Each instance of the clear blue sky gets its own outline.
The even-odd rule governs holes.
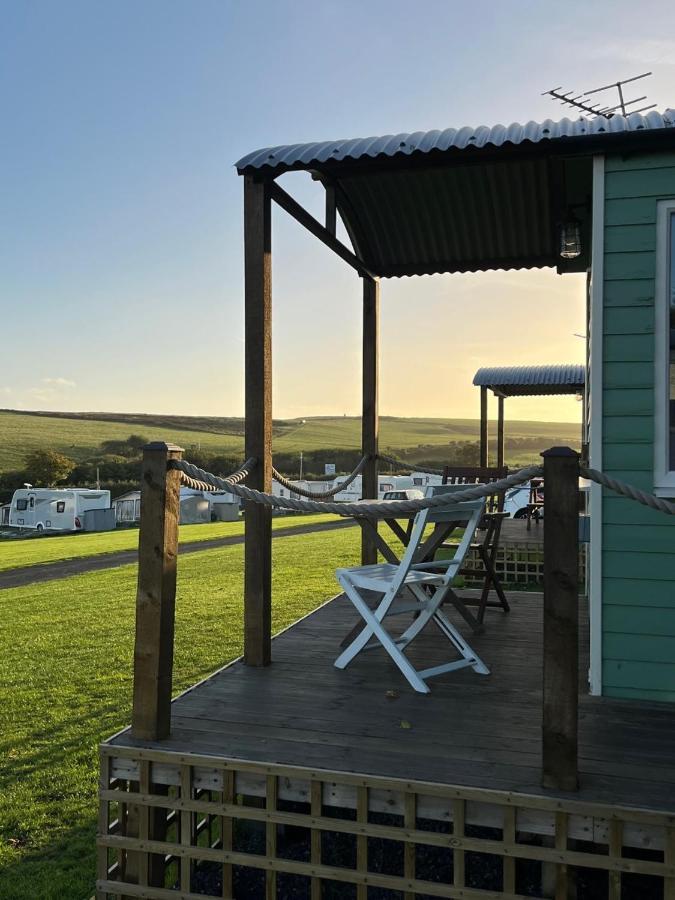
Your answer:
[[[658,107],[675,106],[675,6],[670,2],[420,2],[251,2],[151,0],[96,2],[2,0],[0,38],[0,300],[2,311],[0,407],[242,414],[242,186],[232,164],[247,151],[270,144],[562,116],[559,108],[539,93],[558,84],[580,89],[652,69],[656,76],[644,84]],[[522,272],[396,280],[383,283],[382,412],[395,414],[474,415],[476,399],[469,380],[477,364],[576,360],[582,358],[583,287],[581,278]],[[274,304],[275,416],[359,411],[360,283],[349,269],[279,213],[275,215]],[[579,410],[568,401],[522,401],[521,416],[574,419]],[[433,363],[401,369],[412,338],[428,344]],[[315,200],[310,185],[293,175],[291,188],[311,205]],[[508,313],[537,323],[536,342],[529,327],[510,325]],[[448,352],[449,333],[460,348]],[[428,392],[429,378],[444,387]]]

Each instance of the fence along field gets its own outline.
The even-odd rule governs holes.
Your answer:
[[[243,420],[201,417],[144,415],[55,413],[49,414],[0,410],[0,433],[4,437],[0,446],[0,472],[21,468],[27,454],[36,449],[53,449],[77,461],[86,460],[106,440],[126,440],[130,435],[142,433],[148,440],[167,440],[188,449],[199,447],[206,452],[228,454],[243,454]],[[478,440],[478,421],[467,419],[432,419],[381,417],[380,448],[406,452],[409,460],[445,461],[450,443]],[[360,445],[360,418],[339,416],[277,421],[274,428],[274,449],[280,453],[318,450],[326,448],[357,449]],[[536,459],[538,450],[559,443],[579,446],[580,426],[575,423],[556,423],[509,421],[507,425],[507,440],[528,439],[526,449],[507,451],[507,459],[511,465]]]

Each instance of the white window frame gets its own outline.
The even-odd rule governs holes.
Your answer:
[[[665,497],[675,497],[675,471],[670,469],[669,461],[670,453],[670,309],[669,296],[671,261],[670,255],[671,229],[675,227],[675,199],[657,201],[656,229],[655,338],[654,484],[655,494]]]

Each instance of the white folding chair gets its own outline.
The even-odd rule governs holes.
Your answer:
[[[415,518],[407,547],[399,564],[385,563],[337,570],[336,576],[345,593],[364,620],[364,628],[335,661],[335,667],[343,669],[363,650],[383,647],[415,690],[422,693],[430,692],[425,679],[461,668],[471,667],[479,674],[489,674],[489,670],[457,630],[442,613],[440,608],[464,560],[484,511],[485,499],[480,499],[419,512]],[[416,670],[403,651],[431,620],[461,655],[459,659],[422,670]],[[422,541],[426,525],[439,522],[465,523],[464,534],[451,559],[437,560],[432,563],[414,563],[415,554]],[[385,617],[409,612],[417,614],[410,625],[398,638],[392,637],[382,624]],[[444,485],[427,488],[427,496],[466,490],[466,485]],[[374,592],[381,595],[379,602],[372,610],[363,592]]]

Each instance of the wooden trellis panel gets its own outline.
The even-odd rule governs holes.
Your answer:
[[[282,900],[282,879],[297,875],[306,883],[310,900],[322,898],[331,882],[351,886],[358,900],[366,900],[369,886],[399,891],[406,900],[422,895],[467,900],[525,900],[518,883],[523,865],[539,873],[542,886],[538,896],[566,900],[577,869],[606,872],[606,890],[597,900],[621,898],[623,876],[656,878],[662,883],[664,900],[675,899],[675,819],[663,813],[479,789],[380,778],[104,745],[102,754],[97,896],[100,900],[134,897],[162,900],[236,897],[237,881],[252,871],[261,872],[261,898]],[[420,864],[424,853],[444,854],[444,879],[430,880],[428,864]],[[491,858],[492,883],[476,877],[475,858]],[[330,839],[350,848],[339,865],[325,852]],[[303,834],[303,853],[290,854],[283,849],[289,834]],[[626,841],[649,848],[648,852],[631,850]],[[501,867],[501,879],[493,877]]]
[[[495,562],[495,571],[504,585],[524,585],[541,584],[543,580],[543,544],[533,542],[517,542],[509,541],[501,544],[497,552]],[[586,562],[586,545],[581,545],[579,555],[579,584],[585,584]],[[467,556],[467,567],[485,571],[483,565],[477,552],[473,549]],[[478,586],[483,583],[479,579],[471,580],[467,578],[467,584]]]

